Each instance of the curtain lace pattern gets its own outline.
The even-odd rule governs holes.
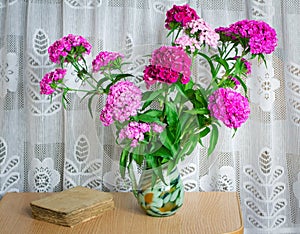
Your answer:
[[[300,21],[300,0],[241,0],[231,1],[219,0],[191,1],[137,0],[0,0],[0,199],[6,192],[46,192],[59,191],[79,185],[104,191],[126,192],[131,190],[131,182],[128,176],[124,179],[120,176],[118,159],[121,149],[116,146],[113,127],[103,127],[98,117],[105,100],[101,97],[93,103],[93,119],[88,112],[86,100],[81,101],[82,96],[74,93],[67,95],[68,103],[65,110],[61,103],[62,93],[54,93],[50,102],[49,97],[39,94],[39,82],[45,74],[55,67],[49,60],[47,49],[54,41],[70,33],[83,35],[93,45],[93,54],[87,59],[89,63],[102,50],[122,52],[129,62],[128,69],[136,74],[135,82],[142,82],[140,76],[149,58],[144,56],[160,45],[167,43],[166,34],[164,27],[165,13],[174,4],[178,5],[189,3],[212,27],[227,26],[234,22],[245,18],[265,21],[276,29],[279,38],[277,50],[271,55],[266,57],[267,69],[260,61],[252,65],[252,73],[247,79],[247,83],[251,105],[251,116],[232,139],[232,132],[223,127],[216,151],[207,159],[206,149],[201,146],[197,147],[193,154],[180,164],[180,171],[186,191],[238,191],[240,196],[245,229],[245,233],[300,233],[300,57],[299,28],[296,23]],[[193,69],[193,77],[204,86],[209,83],[209,66],[200,58]],[[85,84],[74,78],[74,73],[70,69],[67,75],[68,85],[85,89]],[[203,145],[208,145],[208,140]]]

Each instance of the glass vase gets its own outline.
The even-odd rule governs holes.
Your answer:
[[[155,170],[151,169],[143,170],[138,182],[133,180],[133,192],[138,202],[141,207],[148,215],[158,217],[166,217],[175,214],[178,210],[183,204],[184,196],[184,190],[183,183],[178,169],[176,166],[169,174],[167,171],[168,165],[162,165],[162,171],[164,182],[159,178],[157,177],[154,184],[152,183],[154,171]]]

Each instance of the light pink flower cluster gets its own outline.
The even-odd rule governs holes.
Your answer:
[[[119,53],[115,52],[101,51],[92,62],[93,72],[98,72],[101,68],[102,67],[106,66],[110,63],[114,61],[118,58],[124,58],[124,55],[123,55]]]
[[[247,46],[249,46],[251,54],[268,54],[272,53],[277,45],[277,40],[276,31],[265,22],[261,21],[251,20],[245,19],[232,24],[228,27],[221,27],[216,29],[216,32],[220,33],[221,37],[225,40],[230,40],[234,41],[239,40],[239,38],[245,39],[249,39]]]
[[[214,29],[212,29],[204,19],[200,18],[199,19],[188,22],[184,28],[184,31],[189,35],[194,35],[196,38],[200,43],[201,44],[205,44],[216,48],[218,44],[218,42],[220,38],[218,33],[216,33]]]
[[[151,67],[147,66],[144,71],[144,78],[145,82],[148,82],[148,86],[156,82],[154,81],[161,81],[169,83],[172,83],[177,81],[179,77],[181,77],[181,81],[184,85],[189,82],[191,73],[191,60],[184,50],[180,47],[172,46],[163,46],[153,51],[151,59],[150,58]],[[164,75],[168,75],[167,73],[172,71],[180,75],[175,81],[175,73],[173,73],[166,78],[163,78]]]
[[[91,54],[90,53],[92,47],[88,41],[84,38],[82,36],[72,35],[74,34],[70,34],[54,42],[48,49],[49,56],[51,61],[58,64],[60,63],[60,59],[65,57],[71,52],[72,48],[75,56],[75,57],[87,54]],[[66,58],[63,62],[69,62]]]
[[[165,26],[167,29],[171,29],[170,23],[179,23],[182,27],[192,20],[198,19],[199,17],[194,9],[190,8],[188,4],[181,6],[172,5],[174,6],[171,9],[167,11],[166,15]]]
[[[229,88],[220,88],[214,92],[209,98],[209,103],[208,108],[210,111],[212,116],[222,121],[227,127],[232,128],[237,128],[248,119],[250,113],[250,109],[248,99],[237,92]]]
[[[125,120],[129,120],[129,116],[134,116],[137,114],[137,110],[141,105],[142,94],[140,89],[136,85],[129,81],[120,81],[110,87],[110,90],[107,97],[106,104],[102,111],[101,110],[100,119],[103,123],[104,126],[109,126],[115,121],[124,122]]]
[[[119,136],[120,140],[126,139],[132,139],[131,146],[132,147],[136,147],[138,144],[138,142],[144,140],[144,134],[151,131],[151,130],[154,132],[160,133],[163,131],[164,127],[155,123],[150,123],[152,124],[147,123],[131,122],[128,125],[119,132]]]
[[[200,47],[201,47],[199,42],[196,38],[192,38],[187,35],[183,35],[183,36],[175,40],[175,44],[179,46],[185,50],[187,50],[191,52],[192,54],[196,49],[200,49]]]
[[[58,68],[53,71],[45,74],[43,78],[40,82],[40,94],[44,94],[48,95],[52,94],[55,90],[51,87],[51,84],[63,79],[66,74],[66,71],[67,70]]]

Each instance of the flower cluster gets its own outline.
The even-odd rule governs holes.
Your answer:
[[[180,81],[184,84],[188,83],[190,79],[191,71],[191,59],[181,47],[171,46],[162,46],[154,51],[150,60],[150,66],[146,66],[144,73],[144,80],[150,85],[156,81],[160,81],[168,83],[173,83],[177,81],[180,74],[181,78]]]
[[[242,62],[246,71],[245,74],[247,75],[251,74],[251,63],[244,58],[241,58],[241,62]],[[241,57],[239,56],[235,56],[234,59],[237,60]]]
[[[172,70],[172,69],[164,67],[157,65],[149,65],[145,67],[144,72],[144,81],[146,82],[147,86],[148,87],[156,83],[157,82],[162,82],[170,84],[173,83],[177,82],[177,81],[180,76],[181,75],[177,72]],[[182,83],[186,83],[189,81],[186,81],[182,79]]]
[[[66,74],[66,71],[67,70],[58,68],[53,71],[45,74],[45,75],[41,81],[40,84],[40,93],[43,94],[49,95],[53,93],[55,91],[55,87],[50,87],[52,86],[50,85],[55,86],[56,81],[57,82],[59,82],[59,80],[62,80]]]
[[[92,62],[93,72],[98,72],[101,68],[106,66],[112,62],[119,58],[124,58],[124,55],[121,54],[116,52],[103,51],[101,52],[100,52]]]
[[[179,6],[174,5],[166,14],[165,27],[168,29],[172,29],[172,23],[175,24],[180,24],[180,26],[184,27],[186,24],[192,20],[195,20],[199,18],[199,17],[194,9],[190,8],[189,5],[185,4],[187,5]]]
[[[121,81],[111,86],[107,98],[105,107],[101,111],[100,119],[104,126],[109,126],[115,121],[123,122],[129,119],[130,116],[135,116],[139,107],[140,109],[141,101],[141,95],[142,97],[141,91],[136,85],[129,81]]]
[[[119,135],[119,139],[121,140],[126,139],[130,139],[131,141],[130,145],[131,147],[135,147],[139,144],[138,143],[144,140],[144,134],[151,131],[152,130],[153,132],[160,133],[162,132],[164,128],[160,125],[155,123],[148,124],[150,123],[148,123],[130,122],[126,127],[120,130]]]
[[[229,88],[218,88],[209,98],[209,103],[208,108],[213,116],[217,119],[221,120],[227,127],[232,128],[237,128],[248,119],[250,113],[250,109],[248,99],[237,92]]]
[[[210,27],[202,18],[199,18],[199,19],[188,22],[185,27],[183,27],[185,33],[192,37],[196,38],[199,42],[201,44],[199,45],[204,44],[208,45],[212,47],[217,47],[219,39],[219,34],[215,32],[215,30]]]
[[[72,55],[80,57],[86,54],[90,54],[91,49],[91,45],[90,44],[86,39],[81,36],[77,36],[72,34],[69,34],[52,44],[48,49],[49,57],[52,62],[55,63],[59,64],[61,61],[61,59],[66,58],[62,61],[65,62],[71,62],[65,57]]]
[[[175,40],[175,44],[178,46],[179,46],[185,50],[190,51],[188,52],[194,53],[196,50],[197,48],[198,50],[202,47],[201,46],[199,42],[196,38],[191,38],[191,37],[187,35],[184,35],[179,38]]]
[[[245,47],[249,47],[252,54],[268,54],[272,53],[277,45],[276,31],[272,28],[266,23],[262,21],[251,20],[245,19],[232,24],[228,27],[221,27],[216,29],[216,32],[220,33],[224,40],[241,41],[241,45]],[[246,43],[242,39],[247,39]]]

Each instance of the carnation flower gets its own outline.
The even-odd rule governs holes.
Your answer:
[[[156,65],[148,65],[150,66],[146,66],[144,70],[144,80],[146,83],[148,87],[158,81],[170,84],[176,82],[180,76],[181,75],[177,72],[172,70],[172,69],[159,66],[160,65],[154,66]]]
[[[93,72],[98,72],[101,68],[102,67],[106,66],[110,63],[114,61],[118,58],[124,58],[124,55],[120,54],[121,53],[113,52],[103,51],[99,53],[93,61],[92,64],[93,68]]]
[[[119,138],[122,140],[127,138],[132,140],[130,147],[136,147],[138,144],[138,142],[144,140],[144,134],[151,131],[151,130],[154,132],[160,133],[163,131],[164,127],[158,124],[154,123],[141,123],[137,122],[133,121],[135,122],[130,122],[127,126],[120,130],[119,134]]]
[[[216,32],[220,33],[221,37],[225,40],[230,40],[235,41],[239,39],[239,38],[244,39],[242,38],[248,39],[247,46],[249,46],[251,54],[268,54],[272,53],[277,45],[277,40],[276,31],[266,23],[262,21],[251,20],[245,19],[232,24],[228,28],[222,27],[216,29]]]
[[[84,38],[82,36],[78,36],[71,34],[70,34],[54,42],[48,49],[49,57],[52,62],[59,64],[61,59],[67,57],[71,51],[74,53],[74,57],[76,57],[81,58],[79,57],[86,54],[90,54],[91,49],[92,47],[88,41]],[[63,62],[69,62],[66,58]]]
[[[239,80],[235,77],[229,76],[228,75],[228,79],[234,83],[234,87],[232,88],[237,89],[240,84]]]
[[[166,14],[165,26],[167,29],[171,29],[171,23],[178,23],[183,27],[189,22],[192,20],[195,20],[199,18],[199,17],[194,9],[190,8],[188,4],[181,6],[179,6],[173,5],[173,9],[172,7]]]
[[[125,120],[129,120],[129,116],[134,116],[137,114],[137,110],[141,105],[142,94],[140,89],[136,85],[129,81],[120,81],[110,87],[110,90],[107,97],[106,104],[102,111],[101,110],[100,119],[106,127],[111,124],[115,121],[124,122]]]
[[[219,38],[219,34],[214,31],[202,18],[198,18],[200,19],[189,21],[184,28],[184,30],[186,33],[190,35],[194,35],[196,39],[201,43],[199,44],[206,44],[213,47],[217,47]]]
[[[190,51],[192,54],[196,49],[200,49],[200,45],[199,41],[195,38],[192,38],[187,35],[183,35],[183,36],[175,40],[175,44],[179,46],[185,50]]]
[[[232,128],[237,128],[248,119],[250,113],[250,109],[248,99],[237,92],[229,88],[220,88],[214,92],[209,98],[209,103],[208,108],[210,111],[212,116],[219,120],[221,120],[227,127]]]
[[[51,84],[54,84],[60,80],[62,80],[64,77],[66,73],[66,71],[67,70],[58,68],[53,71],[45,74],[43,78],[40,82],[40,94],[44,94],[48,95],[52,94],[55,90],[51,87]]]
[[[144,71],[145,76],[144,79],[150,85],[158,81],[162,81],[168,83],[173,83],[177,81],[180,74],[181,82],[185,84],[189,81],[191,73],[191,60],[189,57],[181,47],[171,46],[163,46],[153,52],[150,61],[151,65],[146,67]],[[165,78],[162,76],[166,76]]]

